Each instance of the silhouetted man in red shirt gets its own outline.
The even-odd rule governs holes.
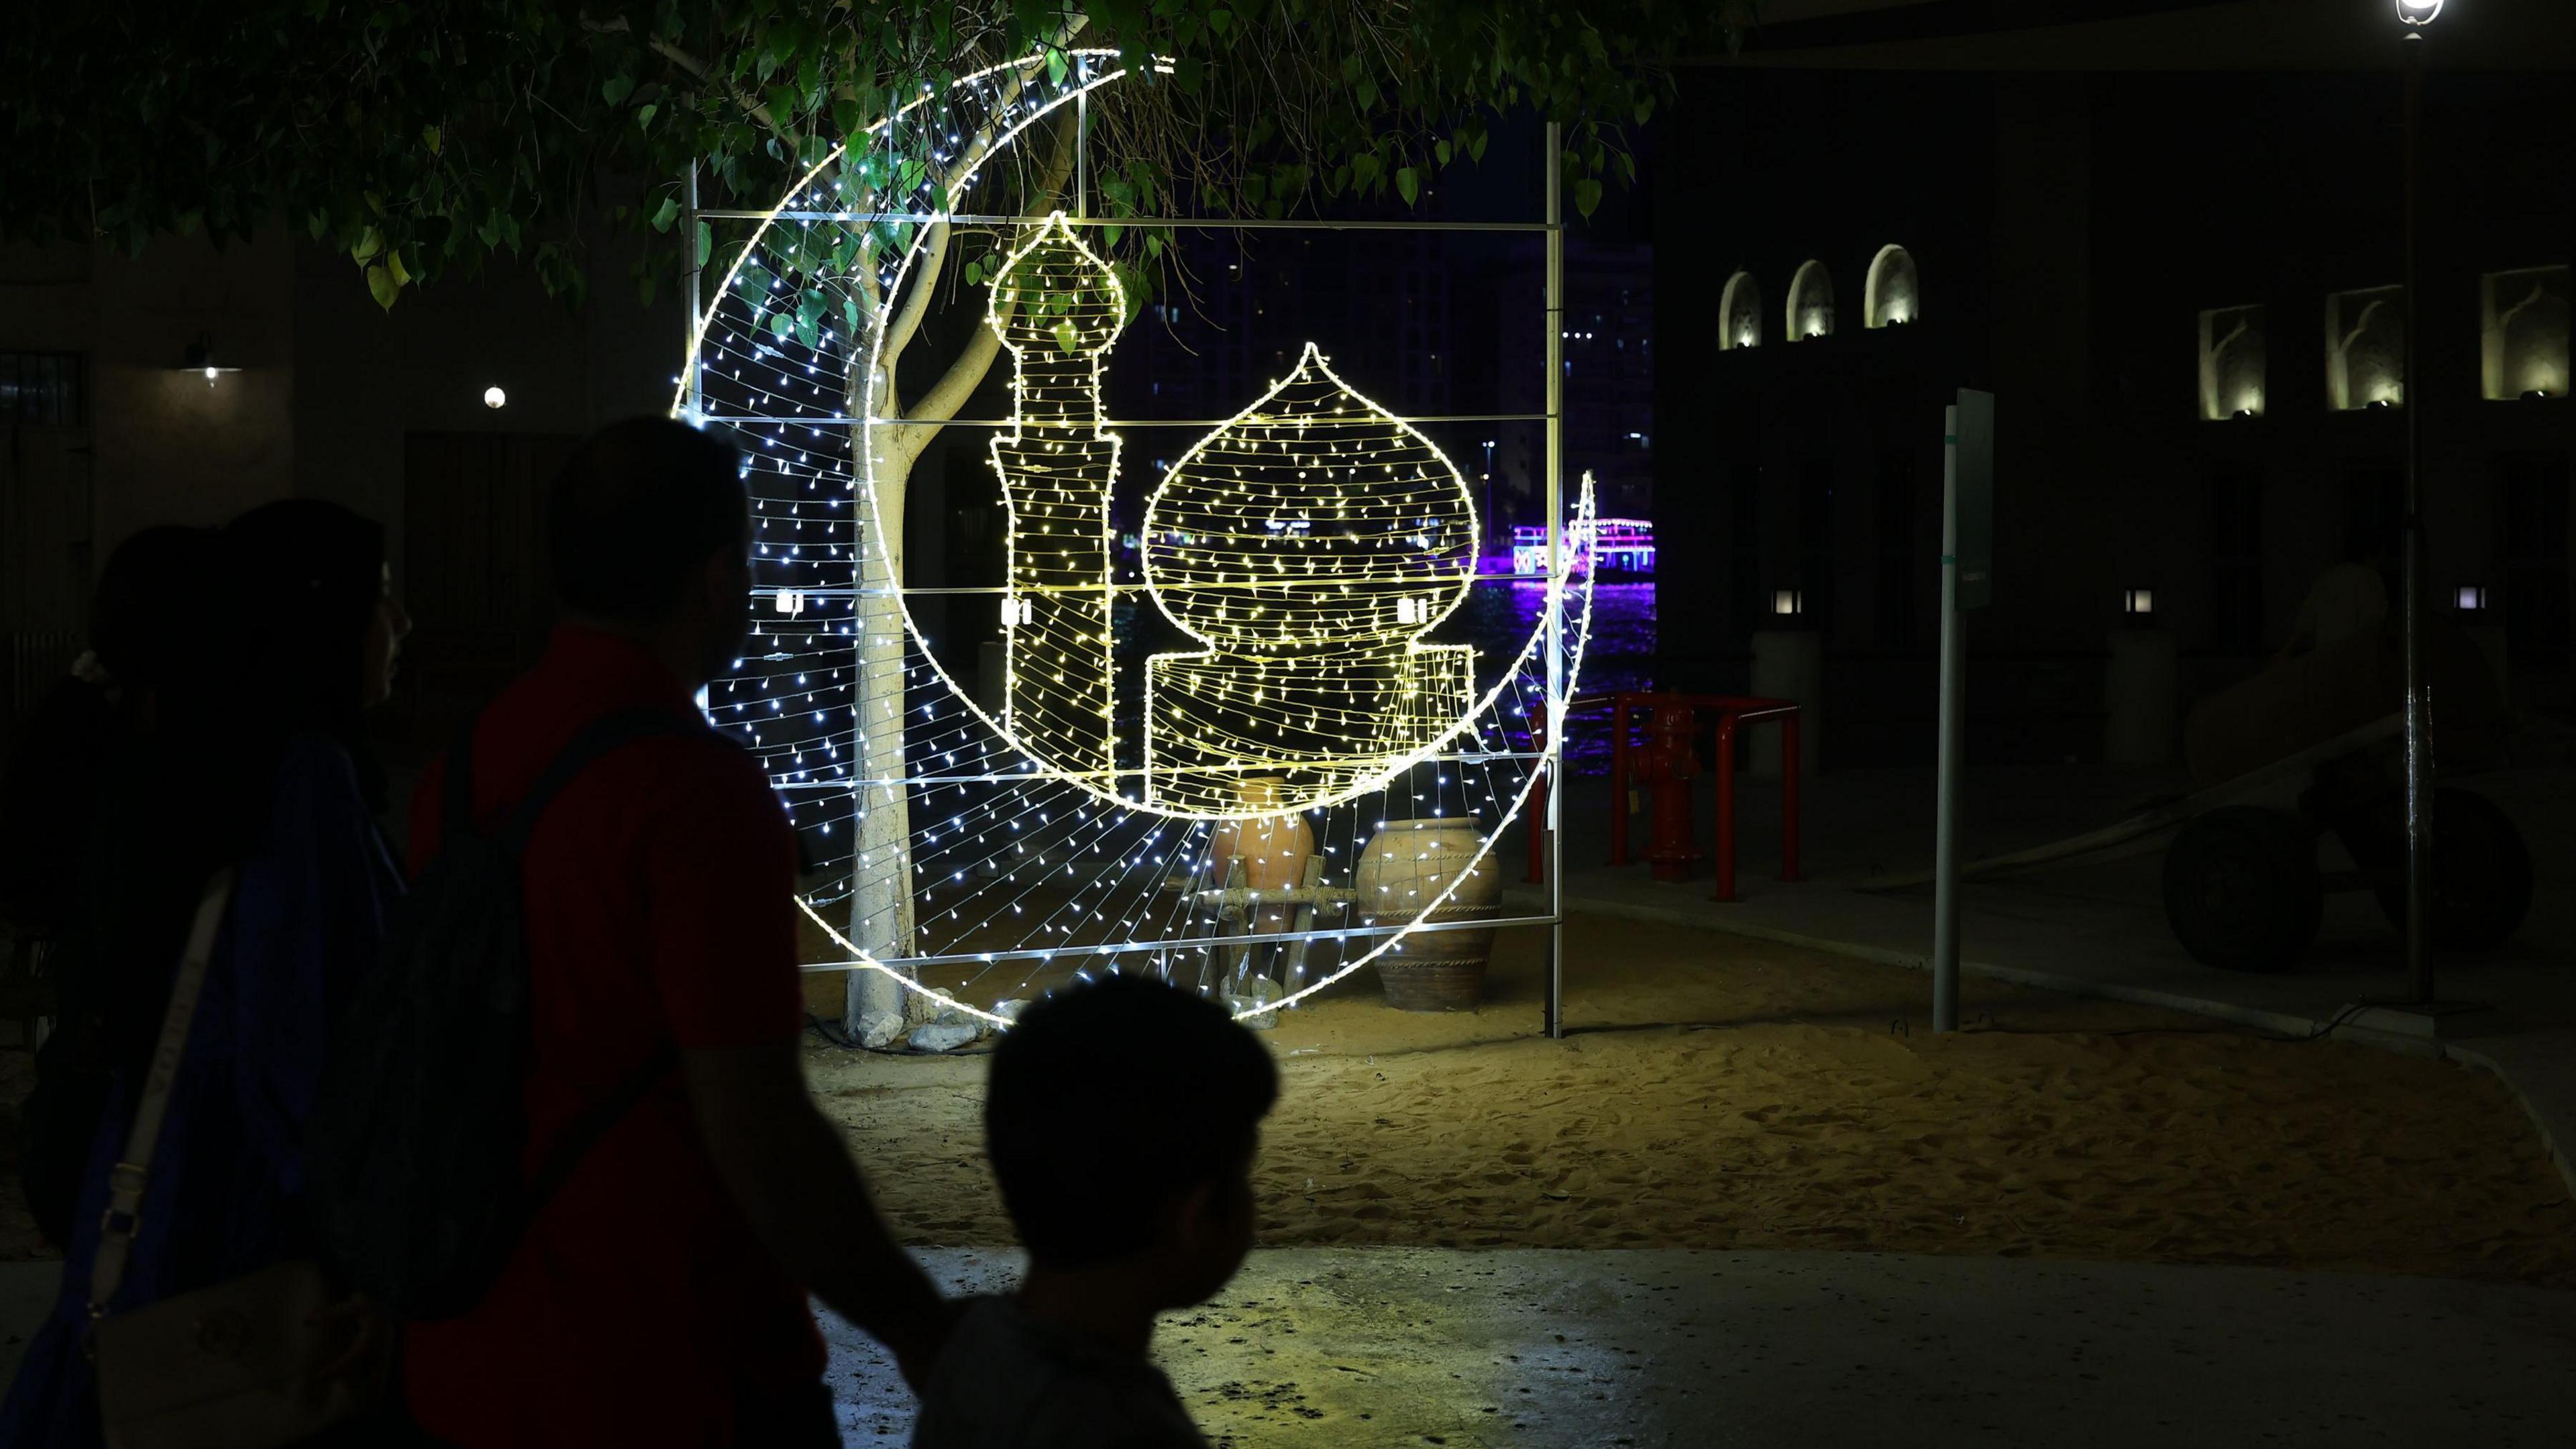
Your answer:
[[[637,419],[589,438],[555,482],[548,504],[549,547],[563,618],[541,662],[484,710],[472,741],[475,816],[502,817],[584,726],[616,711],[663,709],[692,728],[625,743],[576,776],[540,815],[523,857],[524,915],[534,1028],[525,1093],[529,1169],[585,1109],[675,1046],[679,1065],[597,1142],[541,1209],[487,1298],[463,1318],[412,1326],[405,1351],[407,1397],[425,1430],[464,1446],[614,1444],[795,1446],[839,1444],[808,1292],[884,1341],[918,1383],[951,1317],[932,1285],[889,1236],[842,1141],[809,1099],[797,1057],[803,1019],[793,908],[796,840],[760,765],[705,726],[693,695],[736,663],[747,625],[749,524],[739,456],[728,443],[675,422]],[[416,872],[439,850],[440,768],[420,783],[410,859]]]

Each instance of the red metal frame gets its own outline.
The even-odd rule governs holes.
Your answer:
[[[1605,697],[1612,703],[1611,784],[1613,810],[1610,865],[1629,864],[1628,760],[1635,714],[1663,704],[1681,704],[1716,715],[1717,842],[1715,887],[1710,899],[1730,903],[1738,899],[1735,887],[1736,861],[1734,740],[1739,726],[1777,722],[1782,730],[1783,797],[1781,881],[1793,883],[1800,879],[1800,708],[1794,701],[1761,697],[1643,692],[1625,692]]]
[[[1610,787],[1613,807],[1610,865],[1629,864],[1628,758],[1636,715],[1662,704],[1681,704],[1715,714],[1717,805],[1716,881],[1710,899],[1724,904],[1737,901],[1734,742],[1739,726],[1777,722],[1782,732],[1782,866],[1778,879],[1786,884],[1800,881],[1800,707],[1793,701],[1763,697],[1684,694],[1646,691],[1587,696],[1569,701],[1568,709],[1605,702],[1612,707]],[[1546,807],[1551,783],[1543,769],[1530,801],[1526,882],[1544,883]],[[1544,721],[1532,722],[1533,748],[1544,750]]]

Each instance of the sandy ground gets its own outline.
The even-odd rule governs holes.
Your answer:
[[[1827,1248],[2372,1269],[2576,1285],[2576,1208],[2502,1084],[2481,1073],[2343,1043],[2283,1043],[2181,1015],[1970,981],[1967,1011],[1980,1029],[1944,1039],[1927,1033],[1928,980],[1919,973],[1680,929],[1578,917],[1567,925],[1571,1039],[1539,1037],[1539,932],[1505,933],[1483,1012],[1420,1017],[1386,1010],[1366,969],[1264,1035],[1281,1059],[1285,1095],[1266,1132],[1259,1170],[1266,1246]],[[906,1239],[921,1244],[997,1246],[1012,1236],[981,1159],[979,1056],[891,1057],[845,1051],[814,1040],[807,1059],[815,1083]],[[0,1052],[0,1258],[42,1256],[17,1189],[15,1105],[28,1079],[26,1053]]]
[[[2503,1084],[2482,1073],[2360,1046],[2283,1042],[2173,1013],[1971,981],[1966,1011],[1978,1028],[1946,1039],[1928,1034],[1928,980],[1921,973],[1674,928],[1578,917],[1567,925],[1570,1040],[1539,1037],[1540,933],[1505,933],[1483,1012],[1419,1017],[1384,1009],[1367,969],[1265,1035],[1282,1061],[1285,1097],[1267,1129],[1258,1172],[1265,1246],[1794,1247],[2372,1269],[2576,1285],[2576,1208]],[[904,1237],[921,1244],[992,1245],[1010,1238],[979,1149],[980,1060],[867,1056],[816,1044],[808,1067]]]

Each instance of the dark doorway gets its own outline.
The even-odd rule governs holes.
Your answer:
[[[543,498],[546,485],[580,440],[568,435],[492,433],[411,433],[405,439],[402,565],[396,583],[416,627],[405,649],[404,686],[416,714],[459,714],[480,704],[538,656],[551,625],[552,607],[543,540]]]
[[[1878,647],[1883,651],[1901,653],[1913,649],[1919,628],[1920,603],[1914,586],[1921,553],[1917,537],[1917,488],[1915,456],[1911,450],[1893,449],[1881,455],[1878,467],[1877,577],[1875,582]]]
[[[2493,464],[2501,495],[2503,599],[2508,659],[2514,667],[2561,668],[2570,661],[2569,463],[2565,454],[2538,452],[2502,456]]]
[[[2263,488],[2260,475],[2249,469],[2222,469],[2211,476],[2208,493],[2211,645],[2216,652],[2239,655],[2260,653],[2265,646],[2262,553]]]

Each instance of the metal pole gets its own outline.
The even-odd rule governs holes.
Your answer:
[[[700,419],[704,417],[703,371],[699,361],[700,329],[704,326],[701,293],[701,274],[707,259],[698,254],[698,231],[702,214],[699,208],[698,166],[693,160],[686,174],[683,218],[685,299],[688,311],[687,326],[692,344],[687,362],[690,369],[687,385],[691,417]]]
[[[2406,436],[2403,508],[2402,654],[2404,685],[2404,786],[2406,833],[2406,913],[2404,945],[2415,1001],[2427,1005],[2435,1000],[2434,967],[2428,941],[2432,793],[2428,703],[2419,652],[2423,598],[2424,543],[2421,522],[2422,412],[2430,399],[2418,376],[2418,329],[2419,129],[2422,42],[2420,30],[2409,30],[2401,44],[2406,58],[2403,108],[2405,240],[2404,311],[2404,403]]]
[[[1562,147],[1559,123],[1550,121],[1545,134],[1545,355],[1546,359],[1544,493],[1550,579],[1560,578],[1563,541],[1562,457],[1564,237],[1562,211]],[[1550,785],[1544,826],[1548,833],[1548,886],[1550,894],[1549,969],[1545,1027],[1550,1038],[1563,1038],[1562,812],[1565,795],[1560,769],[1566,725],[1562,638],[1563,589],[1555,589],[1548,620],[1547,661],[1547,699],[1555,727],[1549,731],[1548,758],[1543,764]]]
[[[1959,945],[1957,827],[1963,691],[1962,613],[1958,607],[1958,408],[1945,409],[1944,494],[1941,566],[1941,617],[1936,819],[1935,903],[1933,955],[1933,1028],[1936,1033],[1956,1030],[1958,1015]]]

